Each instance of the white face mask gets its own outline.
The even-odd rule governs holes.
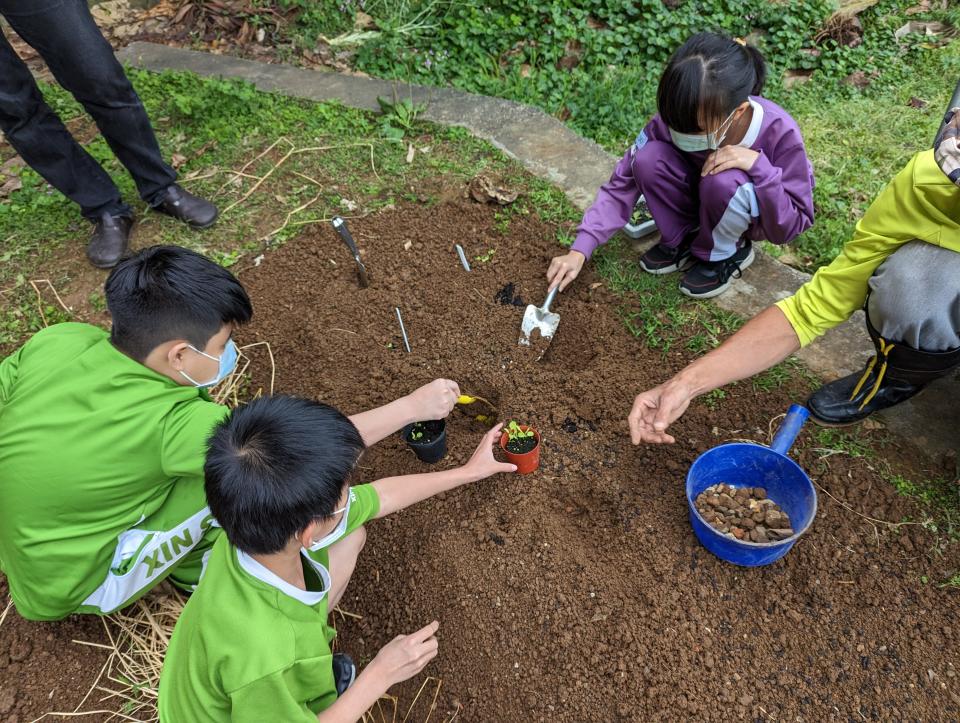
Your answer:
[[[734,109],[720,125],[716,131],[705,134],[693,134],[681,133],[670,128],[669,130],[673,144],[680,150],[686,152],[699,152],[709,150],[717,150],[723,142],[732,124],[733,116],[737,109]]]
[[[334,515],[342,513],[341,519],[332,531],[319,540],[315,541],[310,545],[309,550],[315,552],[326,548],[330,546],[344,535],[348,525],[349,511],[352,494],[348,492],[347,501],[344,507],[334,512]]]

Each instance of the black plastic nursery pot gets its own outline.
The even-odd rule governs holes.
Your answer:
[[[423,462],[430,464],[438,462],[445,457],[447,452],[445,420],[432,420],[434,421],[417,422],[406,426],[403,430],[403,438],[419,459]],[[416,434],[422,435],[414,440]]]

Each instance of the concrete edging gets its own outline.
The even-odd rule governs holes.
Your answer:
[[[379,112],[378,96],[410,98],[416,103],[427,103],[422,118],[438,124],[463,127],[520,162],[528,171],[559,186],[577,207],[587,209],[599,188],[608,178],[617,160],[591,140],[581,137],[558,120],[536,108],[513,101],[472,94],[449,88],[435,88],[338,73],[311,70],[136,41],[117,52],[121,62],[152,71],[183,70],[206,76],[244,79],[262,90],[317,101],[336,101],[353,108]],[[931,451],[940,453],[957,450],[957,443],[951,430],[960,429],[960,405],[945,403],[943,397],[956,395],[960,385],[953,376],[935,383],[941,393],[929,392],[883,415],[883,422],[894,432]],[[810,276],[782,264],[761,252],[752,266],[731,290],[715,300],[719,307],[748,317],[796,291]],[[873,351],[863,330],[861,313],[796,355],[822,378],[833,379],[859,369]]]

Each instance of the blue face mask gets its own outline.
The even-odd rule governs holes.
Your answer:
[[[670,128],[669,130],[673,144],[680,150],[686,152],[700,152],[708,150],[717,150],[723,142],[732,122],[733,115],[737,109],[733,110],[714,132],[705,134],[693,134],[681,133]]]
[[[225,346],[222,354],[218,357],[210,355],[190,345],[189,348],[201,355],[218,362],[219,366],[217,374],[214,378],[207,382],[198,382],[192,378],[184,371],[180,369],[180,374],[195,386],[201,388],[211,387],[217,385],[232,373],[236,367],[238,359],[238,350],[233,340],[229,339]]]

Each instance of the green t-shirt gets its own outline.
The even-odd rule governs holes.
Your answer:
[[[212,402],[203,390],[180,385],[126,356],[111,344],[106,331],[86,324],[66,323],[43,329],[11,356],[0,362],[0,561],[7,576],[12,598],[21,616],[37,620],[58,619],[76,610],[106,577],[120,534],[162,507],[175,484],[197,485],[198,512],[204,503],[202,480],[206,438],[229,409]]]
[[[302,555],[307,592],[288,584],[229,543],[224,535],[215,543],[202,581],[183,610],[170,642],[159,685],[159,711],[161,723],[247,723],[316,721],[316,715],[336,700],[330,644],[336,632],[329,626],[326,591],[330,583],[326,550]],[[380,500],[371,484],[352,487],[347,535],[378,514]]]

